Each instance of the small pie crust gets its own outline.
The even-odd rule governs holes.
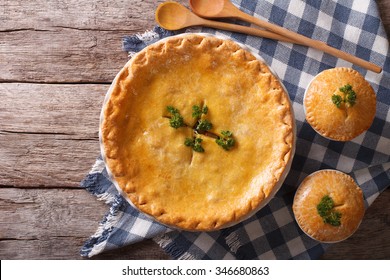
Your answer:
[[[293,211],[297,222],[301,229],[309,236],[317,241],[329,243],[336,242],[344,240],[350,236],[356,231],[360,224],[364,215],[365,210],[362,190],[355,182],[352,177],[342,172],[334,170],[322,170],[313,173],[304,179],[296,192],[293,203]],[[324,222],[322,217],[318,214],[317,207],[321,200],[326,195],[330,196],[333,200],[335,205],[334,210],[341,213],[341,226],[334,226]]]
[[[241,221],[256,211],[271,198],[280,186],[291,163],[295,143],[293,114],[288,95],[277,78],[264,63],[232,41],[210,36],[187,34],[160,41],[146,48],[132,58],[119,73],[113,83],[102,111],[101,134],[102,151],[108,169],[117,186],[135,207],[168,226],[191,231],[209,231],[226,227]],[[193,137],[194,131],[189,127],[172,128],[169,124],[169,114],[165,107],[170,106],[177,108],[187,124],[193,126],[192,105],[207,105],[209,110],[205,117],[213,123],[212,133],[219,134],[221,130],[231,130],[237,143],[232,150],[226,151],[216,144],[213,138],[200,135],[205,153],[199,153],[184,145],[185,137]]]
[[[306,118],[309,124],[321,135],[332,140],[341,141],[348,141],[356,137],[368,129],[371,125],[375,116],[376,110],[376,96],[373,89],[360,73],[355,70],[350,68],[341,67],[325,70],[316,76],[309,85],[306,91],[304,99],[304,107],[306,111]],[[339,109],[332,101],[333,94],[342,95],[339,89],[347,84],[351,85],[357,96],[356,103],[352,107],[344,104],[343,102]]]

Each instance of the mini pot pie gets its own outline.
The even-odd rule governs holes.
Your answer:
[[[195,231],[201,230],[210,231],[229,226],[243,220],[264,205],[276,192],[287,173],[292,158],[295,142],[293,113],[288,96],[282,85],[266,65],[236,43],[211,36],[188,34],[160,41],[144,49],[130,60],[116,77],[109,91],[102,111],[101,132],[102,153],[111,176],[122,193],[135,207],[166,225],[176,228]]]
[[[307,235],[316,240],[322,242],[336,242],[341,241],[349,237],[356,231],[360,224],[364,215],[365,210],[362,190],[349,175],[335,170],[322,170],[313,173],[304,179],[296,192],[293,203],[293,211],[297,222],[300,227]]]
[[[350,68],[345,68],[341,67],[326,70],[317,75],[309,85],[305,93],[304,102],[304,106],[308,123],[321,135],[332,140],[341,141],[348,141],[356,137],[368,129],[371,125],[375,116],[376,110],[376,96],[373,89],[360,73]]]

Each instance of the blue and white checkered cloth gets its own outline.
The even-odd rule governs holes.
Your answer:
[[[267,206],[262,209],[251,218],[233,227],[213,232],[189,232],[173,230],[151,220],[130,206],[118,192],[108,177],[103,160],[99,158],[81,185],[111,206],[110,210],[103,219],[97,231],[84,245],[81,250],[81,255],[90,257],[97,254],[147,239],[152,238],[174,259],[318,259],[329,245],[319,243],[308,237],[300,230],[294,219],[291,206],[296,188],[307,175],[315,171],[328,168],[335,169],[351,174],[363,190],[367,208],[378,195],[390,185],[390,62],[389,43],[374,0],[355,1],[351,0],[258,0],[238,0],[232,2],[245,12],[274,23],[317,40],[325,41],[332,46],[372,62],[384,68],[383,72],[378,75],[312,48],[234,33],[218,31],[205,28],[192,29],[191,31],[222,34],[255,49],[278,75],[287,89],[293,104],[297,127],[297,139],[296,152],[290,172],[280,190]],[[355,68],[370,82],[377,94],[377,112],[373,123],[368,131],[349,142],[337,142],[326,139],[317,134],[305,120],[302,103],[305,89],[312,78],[325,69],[342,66]],[[124,49],[129,52],[135,52],[160,39],[177,33],[170,32],[157,27],[154,31],[124,39]]]

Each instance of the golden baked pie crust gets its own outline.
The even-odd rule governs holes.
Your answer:
[[[309,85],[305,95],[304,104],[306,111],[306,118],[309,124],[318,132],[322,135],[331,139],[339,141],[349,141],[368,129],[371,125],[375,116],[376,110],[376,96],[372,87],[359,72],[350,68],[341,67],[326,70],[317,75]],[[351,85],[357,96],[356,104],[349,107],[342,104],[340,108],[333,104],[332,99],[333,94],[341,94],[339,88],[347,84]]]
[[[101,140],[106,164],[113,178],[134,206],[166,225],[188,230],[215,230],[239,221],[259,207],[261,203],[269,199],[291,160],[294,141],[294,120],[289,98],[283,87],[265,64],[230,40],[192,34],[168,39],[145,48],[128,62],[113,82],[108,99],[102,111]],[[222,130],[232,131],[236,141],[235,147],[227,152],[217,145],[214,139],[201,135],[205,152],[200,154],[184,146],[184,138],[193,136],[193,130],[188,127],[176,129],[169,126],[167,106],[173,106],[179,110],[186,123],[192,124],[191,111],[193,105],[207,105],[209,109],[207,117],[213,124],[212,132],[218,134]]]
[[[303,231],[316,240],[323,242],[335,242],[343,240],[347,238],[356,231],[362,220],[365,210],[362,190],[349,175],[335,170],[321,170],[310,175],[304,179],[297,191],[294,198],[293,207],[293,211],[297,222]],[[335,226],[325,223],[317,211],[317,206],[321,200],[325,195],[329,195],[333,199],[335,207],[334,209],[341,213],[341,226]]]

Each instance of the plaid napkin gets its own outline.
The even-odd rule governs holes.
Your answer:
[[[124,198],[120,196],[109,178],[103,160],[99,158],[81,185],[100,199],[110,205],[110,210],[103,219],[97,231],[84,245],[81,250],[81,255],[90,257],[104,251],[114,249],[152,237],[173,259],[318,259],[329,245],[317,242],[306,236],[299,228],[294,219],[291,206],[296,188],[307,175],[317,170],[329,168],[349,173],[363,189],[366,207],[370,205],[380,193],[390,185],[390,57],[388,40],[381,22],[375,1],[371,0],[360,1],[344,0],[292,0],[288,1],[274,0],[263,0],[255,1],[243,0],[232,2],[245,12],[277,24],[312,38],[324,41],[332,46],[372,62],[383,67],[383,72],[378,75],[312,48],[234,33],[218,31],[206,28],[187,30],[193,32],[205,32],[224,35],[255,49],[279,76],[289,93],[295,113],[297,129],[297,139],[296,152],[290,172],[280,190],[271,201],[251,218],[235,226],[219,231],[198,233],[173,230],[151,220],[128,204]],[[377,112],[373,123],[368,131],[349,142],[337,142],[326,139],[317,134],[305,120],[302,103],[305,89],[312,78],[325,69],[341,66],[352,67],[360,72],[370,82],[377,94]],[[131,54],[160,39],[178,33],[164,30],[158,27],[151,31],[141,35],[124,38],[124,49]]]

